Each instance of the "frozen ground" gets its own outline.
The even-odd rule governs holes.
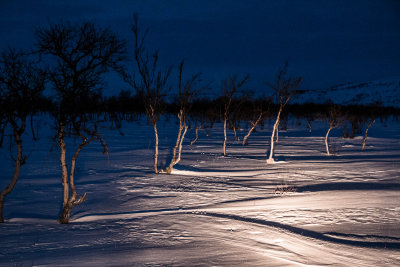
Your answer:
[[[222,136],[219,124],[208,138],[202,131],[199,141],[191,148],[187,144],[194,133],[189,133],[180,163],[171,175],[152,174],[152,129],[143,122],[123,124],[124,137],[116,131],[103,130],[111,152],[106,156],[102,155],[100,146],[92,145],[82,152],[77,169],[77,189],[79,193],[87,192],[87,201],[73,210],[71,224],[62,226],[56,222],[61,202],[61,184],[57,148],[50,146],[51,132],[42,129],[40,142],[32,145],[27,150],[30,154],[15,190],[6,200],[5,213],[6,223],[0,225],[0,266],[127,266],[138,265],[161,266],[203,266],[393,266],[400,265],[400,126],[393,123],[378,123],[371,128],[366,150],[361,152],[361,138],[342,139],[339,132],[332,133],[331,143],[337,153],[330,158],[324,155],[323,136],[327,127],[322,123],[315,123],[312,135],[307,132],[304,125],[289,125],[290,131],[281,132],[276,152],[277,164],[269,165],[265,163],[270,126],[255,133],[249,139],[249,145],[245,147],[231,139],[227,157],[222,157]],[[159,125],[161,140],[161,163],[165,164],[169,151],[167,147],[174,142],[175,126],[164,121]],[[3,189],[12,172],[6,148],[0,151],[1,169],[0,184]]]

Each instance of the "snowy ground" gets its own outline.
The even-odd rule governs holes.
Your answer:
[[[222,157],[222,136],[219,124],[208,138],[202,131],[199,141],[191,148],[187,144],[194,133],[189,133],[182,160],[171,175],[152,173],[152,130],[145,122],[124,124],[122,137],[117,131],[103,130],[110,149],[109,156],[102,155],[100,146],[92,145],[83,152],[79,159],[76,184],[79,193],[87,192],[87,201],[73,210],[72,219],[70,225],[61,225],[56,222],[60,209],[62,187],[56,146],[49,146],[51,133],[43,129],[40,142],[34,144],[27,150],[30,154],[14,192],[7,198],[5,206],[6,223],[0,225],[0,266],[115,266],[138,265],[161,266],[213,266],[218,265],[233,266],[395,266],[400,264],[400,125],[391,123],[378,123],[371,128],[366,150],[361,152],[361,137],[350,139],[339,138],[340,132],[333,133],[331,139],[336,155],[328,158],[324,154],[323,136],[327,127],[322,123],[315,123],[312,135],[307,132],[304,125],[289,125],[289,131],[281,132],[276,154],[277,164],[269,165],[265,163],[270,126],[251,135],[248,146],[244,147],[238,142],[231,141],[228,147],[228,157]],[[161,140],[161,163],[166,163],[170,151],[166,148],[174,142],[175,125],[164,121],[159,125]],[[0,187],[4,187],[12,172],[7,149],[0,150],[1,162]]]

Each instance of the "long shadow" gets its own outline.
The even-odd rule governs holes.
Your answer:
[[[268,197],[257,197],[241,199],[230,200],[224,201],[215,204],[207,205],[211,207],[216,205],[225,204],[237,203],[242,202],[255,201],[260,200],[273,199],[279,197],[277,196],[272,196]]]
[[[69,266],[90,266],[86,263],[78,260],[81,256],[84,259],[96,258],[99,257],[99,252],[107,256],[113,256],[113,254],[120,255],[121,251],[129,251],[133,253],[136,251],[140,251],[158,249],[168,249],[168,247],[155,243],[144,242],[140,241],[127,243],[121,241],[117,243],[91,243],[90,246],[85,245],[81,246],[71,246],[69,241],[64,246],[45,248],[29,244],[23,244],[32,248],[29,251],[25,249],[21,251],[11,252],[6,250],[0,252],[0,266],[34,266],[32,259],[38,259],[34,261],[39,265],[54,266],[59,264],[60,258],[65,258],[65,252],[67,249],[69,255],[74,255],[69,261]],[[72,230],[64,229],[70,239],[75,237]],[[35,233],[32,239],[40,240]],[[77,237],[77,243],[80,243],[80,237]],[[56,244],[55,240],[50,242]]]
[[[372,241],[370,242],[366,241],[362,241],[343,239],[337,238],[321,233],[314,231],[292,226],[271,221],[267,221],[254,218],[249,218],[243,217],[236,215],[216,213],[204,212],[194,213],[196,214],[207,216],[229,219],[251,223],[268,226],[270,227],[274,227],[286,230],[299,235],[316,239],[323,241],[339,244],[349,245],[358,247],[371,248],[376,248],[398,250],[400,249],[400,242],[384,242]]]
[[[340,236],[354,238],[373,238],[386,239],[399,240],[400,242],[400,238],[398,237],[381,236],[379,235],[365,235],[349,234],[334,232],[326,232],[323,234],[329,235]]]
[[[279,155],[279,152],[274,158],[278,161],[290,161],[292,162],[297,161],[308,162],[310,161],[318,163],[336,163],[334,164],[340,163],[337,161],[343,161],[343,163],[364,162],[374,162],[378,161],[380,162],[384,161],[391,162],[396,162],[400,161],[400,155],[349,155],[327,156],[322,154],[322,151],[320,155],[288,155]],[[241,153],[242,154],[233,154],[226,157],[237,158],[265,161],[268,157],[266,155],[262,155],[258,156],[254,155],[249,155]]]
[[[400,183],[384,183],[362,182],[338,182],[336,183],[331,183],[317,184],[301,186],[296,188],[296,192],[313,192],[321,191],[344,190],[400,190]]]
[[[305,161],[316,160],[321,161],[325,161],[333,159],[334,160],[346,160],[347,163],[349,160],[365,162],[365,161],[372,160],[374,161],[379,160],[379,161],[384,160],[390,159],[390,162],[399,161],[400,159],[400,155],[378,155],[374,154],[376,155],[344,155],[332,156],[318,155],[312,156],[300,155],[298,156],[294,155],[288,156],[284,156],[285,160],[292,161],[298,161],[296,160]]]

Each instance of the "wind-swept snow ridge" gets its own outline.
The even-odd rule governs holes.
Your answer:
[[[378,248],[393,249],[397,250],[400,249],[400,242],[378,242],[360,241],[331,237],[332,233],[325,234],[301,228],[283,224],[271,221],[262,220],[254,218],[244,217],[236,215],[231,214],[215,213],[211,212],[199,211],[198,214],[205,216],[212,216],[221,218],[225,218],[235,220],[259,224],[271,227],[280,228],[302,236],[308,237],[324,241],[329,242],[360,247],[373,248]],[[341,235],[345,237],[346,235]],[[390,238],[389,236],[385,238]]]

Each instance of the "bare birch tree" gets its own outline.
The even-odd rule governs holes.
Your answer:
[[[364,136],[362,142],[362,146],[361,150],[364,150],[365,148],[368,135],[368,132],[370,128],[374,124],[376,120],[375,119],[371,119],[369,123],[368,124],[368,125],[365,130]]]
[[[270,141],[270,150],[269,157],[266,163],[271,164],[275,162],[273,157],[274,153],[274,138],[277,133],[278,129],[281,119],[282,112],[284,108],[288,103],[295,92],[297,88],[300,84],[302,80],[302,77],[291,78],[287,78],[287,73],[288,63],[286,62],[283,68],[279,72],[277,76],[276,83],[270,86],[275,92],[278,97],[279,101],[279,108],[275,122],[273,128]]]
[[[22,136],[26,129],[27,117],[35,112],[35,105],[42,96],[42,91],[44,90],[45,78],[45,73],[36,67],[36,63],[28,59],[27,55],[10,49],[2,54],[0,60],[0,89],[2,121],[2,132],[1,139],[4,135],[4,128],[8,124],[12,132],[10,141],[16,145],[16,154],[13,158],[15,165],[13,176],[9,184],[0,192],[0,223],[4,223],[3,210],[6,196],[12,192],[18,180],[22,165],[25,164],[26,158],[23,154],[23,141]]]
[[[340,124],[344,123],[343,122],[340,109],[337,105],[331,105],[328,110],[328,114],[326,116],[325,120],[329,123],[329,127],[325,136],[325,143],[326,153],[329,157],[331,155],[328,142],[329,135],[332,129],[337,128]]]
[[[199,137],[199,133],[200,129],[204,128],[204,123],[196,123],[195,126],[195,137],[192,141],[191,139],[190,146],[192,147],[197,141]]]
[[[222,93],[223,109],[224,131],[223,151],[223,155],[226,156],[227,131],[227,126],[231,109],[231,107],[234,96],[242,86],[246,83],[249,78],[249,75],[246,75],[243,79],[239,80],[237,76],[235,75],[223,80],[222,85]]]
[[[242,141],[242,145],[246,145],[248,144],[247,141],[248,138],[255,129],[259,123],[260,123],[263,118],[265,114],[264,111],[260,110],[259,113],[258,117],[254,120],[250,120],[249,123],[250,121],[251,126],[249,130],[245,136],[244,137]]]
[[[192,103],[193,98],[201,91],[205,89],[205,87],[196,88],[200,81],[200,74],[195,74],[188,80],[184,82],[182,80],[183,68],[184,62],[181,62],[179,69],[178,97],[179,107],[178,120],[179,118],[179,126],[177,138],[176,143],[172,151],[172,157],[171,161],[169,165],[165,170],[166,174],[170,174],[174,166],[180,161],[181,157],[182,148],[182,144],[188,129],[187,121],[188,113]],[[178,154],[176,153],[178,149]]]
[[[168,81],[172,68],[168,68],[164,70],[158,67],[159,59],[158,51],[156,51],[150,55],[146,50],[144,45],[146,36],[149,30],[146,30],[142,36],[139,31],[139,26],[138,15],[134,13],[133,24],[131,28],[135,40],[134,53],[135,61],[138,74],[138,79],[133,75],[123,74],[125,81],[131,85],[138,95],[142,97],[145,106],[147,118],[153,127],[155,140],[154,161],[154,172],[159,174],[158,165],[159,143],[159,138],[157,124],[163,112],[163,105],[166,91],[170,89],[168,86]]]
[[[96,27],[93,23],[73,24],[68,23],[52,25],[48,28],[37,30],[38,49],[41,54],[50,58],[50,62],[55,63],[50,67],[49,74],[50,83],[55,93],[54,97],[55,107],[52,114],[55,120],[57,134],[56,138],[60,151],[60,157],[63,191],[62,211],[59,219],[59,223],[68,223],[72,208],[85,200],[86,194],[79,196],[76,189],[74,178],[76,161],[82,149],[93,141],[98,140],[105,148],[105,144],[98,132],[97,127],[98,121],[90,121],[87,115],[94,101],[99,98],[103,83],[103,75],[112,69],[121,70],[120,62],[125,58],[125,42],[120,40],[116,35],[109,30]],[[68,171],[67,160],[67,143],[65,139],[69,136],[73,136],[81,139],[81,143],[75,148],[75,152],[70,161],[70,167]]]
[[[252,110],[248,111],[252,114],[250,114],[250,118],[248,120],[251,126],[249,130],[245,136],[244,137],[242,143],[242,145],[247,145],[248,143],[247,141],[249,137],[254,131],[259,124],[265,120],[266,116],[269,112],[269,109],[270,101],[267,102],[267,107],[264,107],[262,101],[252,100],[253,105]]]

